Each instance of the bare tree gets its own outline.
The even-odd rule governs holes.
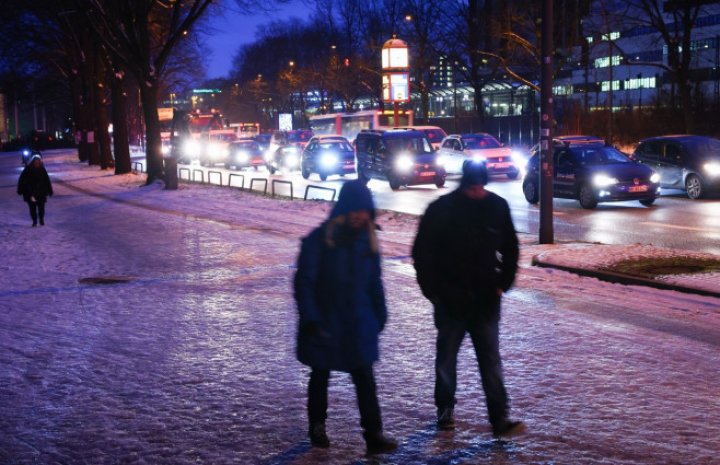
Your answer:
[[[137,0],[133,2],[106,0],[87,0],[89,8],[88,14],[97,36],[118,62],[135,77],[139,85],[146,131],[147,184],[163,176],[163,169],[159,119],[157,110],[161,78],[173,51],[188,34],[193,26],[205,13],[213,0],[181,0],[166,2],[162,0]]]

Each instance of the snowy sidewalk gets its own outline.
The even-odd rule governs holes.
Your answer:
[[[308,371],[294,359],[296,313],[290,287],[300,238],[327,217],[331,205],[322,202],[275,199],[235,189],[182,183],[177,191],[164,191],[161,184],[143,186],[143,176],[115,176],[78,163],[74,153],[46,154],[56,195],[49,200],[45,227],[31,229],[26,206],[13,191],[19,174],[18,159],[0,155],[0,403],[0,463],[9,465],[42,464],[492,464],[603,464],[720,464],[720,400],[716,394],[720,379],[720,298],[609,283],[555,269],[531,266],[532,257],[544,254],[578,262],[602,255],[579,245],[538,246],[533,237],[521,236],[522,266],[515,286],[504,299],[501,342],[505,373],[514,416],[528,422],[528,434],[510,442],[493,441],[486,417],[483,395],[469,341],[465,341],[460,358],[456,433],[436,432],[432,399],[435,331],[430,306],[418,290],[409,253],[418,223],[414,216],[384,211],[378,216],[389,321],[381,337],[381,360],[375,367],[385,429],[402,443],[397,452],[373,461],[365,458],[352,382],[341,373],[331,379],[328,433],[333,445],[328,451],[311,449],[306,437],[305,396]]]
[[[532,258],[535,265],[559,269],[616,283],[648,286],[660,289],[665,289],[710,296],[720,298],[720,271],[705,272],[662,274],[653,279],[646,277],[614,271],[612,267],[621,262],[642,260],[657,263],[658,268],[664,263],[671,263],[675,260],[682,262],[678,267],[688,267],[683,264],[691,261],[688,259],[720,261],[720,257],[708,254],[643,245],[560,244],[538,254]],[[665,265],[669,270],[672,265]]]

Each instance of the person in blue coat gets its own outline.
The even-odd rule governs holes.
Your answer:
[[[397,448],[397,443],[384,435],[372,364],[379,358],[378,338],[386,323],[387,315],[376,232],[374,203],[369,189],[360,181],[348,181],[343,186],[328,219],[303,239],[294,280],[294,293],[299,313],[297,340],[297,359],[311,368],[308,390],[309,434],[312,446],[326,448],[330,445],[326,432],[328,385],[331,371],[348,372],[355,386],[362,425],[368,454],[389,452]]]

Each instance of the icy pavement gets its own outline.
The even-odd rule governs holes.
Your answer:
[[[638,244],[624,245],[582,244],[561,244],[557,246],[552,245],[532,258],[534,264],[568,270],[620,283],[648,285],[654,287],[679,290],[685,292],[720,297],[720,272],[702,272],[660,275],[653,279],[620,274],[607,270],[619,262],[638,260],[655,260],[659,263],[672,259],[682,259],[683,263],[689,259],[709,259],[718,260],[720,257],[714,255]]]
[[[7,464],[496,464],[720,464],[720,426],[717,387],[720,383],[720,298],[608,283],[558,270],[530,266],[530,257],[562,246],[539,246],[533,237],[521,236],[523,265],[515,288],[505,297],[501,342],[513,415],[528,422],[528,434],[510,442],[492,441],[477,369],[467,340],[459,357],[458,426],[456,433],[435,432],[432,400],[434,337],[430,307],[417,288],[409,255],[417,218],[386,211],[379,216],[389,317],[376,370],[386,431],[402,442],[398,452],[376,459],[365,459],[352,383],[341,373],[331,380],[328,431],[333,445],[328,451],[311,449],[306,439],[305,394],[308,371],[294,359],[295,310],[290,285],[300,238],[326,217],[329,207],[323,203],[272,199],[234,189],[182,184],[177,192],[164,191],[160,185],[143,186],[139,175],[114,176],[76,162],[74,154],[60,153],[46,156],[56,194],[49,202],[45,228],[30,228],[26,206],[14,192],[19,171],[16,158],[0,154],[0,257],[0,463]],[[589,249],[584,255],[567,245],[567,253],[584,260],[602,256]],[[96,284],[83,278],[113,278],[117,284]]]

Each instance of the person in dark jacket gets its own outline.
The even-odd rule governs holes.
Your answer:
[[[479,366],[490,421],[494,437],[511,436],[524,431],[524,423],[508,419],[508,399],[503,378],[499,348],[499,330],[501,295],[510,289],[515,277],[519,253],[518,242],[507,202],[496,194],[486,190],[487,172],[484,162],[465,161],[459,188],[431,203],[421,219],[412,251],[418,281],[423,295],[431,301],[434,307],[434,321],[437,328],[435,402],[437,409],[437,427],[442,430],[454,430],[457,355],[466,333],[470,334]]]
[[[331,371],[349,372],[355,387],[368,454],[389,452],[397,448],[397,443],[384,435],[372,364],[379,358],[378,338],[386,323],[387,315],[374,219],[375,210],[371,194],[367,187],[359,181],[348,181],[344,185],[328,220],[303,239],[294,280],[294,293],[299,313],[297,340],[297,356],[299,361],[311,368],[308,392],[309,434],[312,446],[326,448],[330,445],[326,432],[328,385]]]
[[[23,196],[24,201],[28,203],[31,217],[33,221],[32,226],[36,227],[39,218],[40,225],[44,225],[45,204],[48,196],[52,196],[53,192],[52,185],[48,174],[44,166],[41,156],[36,154],[31,159],[22,172],[19,179],[17,189],[17,194]]]

